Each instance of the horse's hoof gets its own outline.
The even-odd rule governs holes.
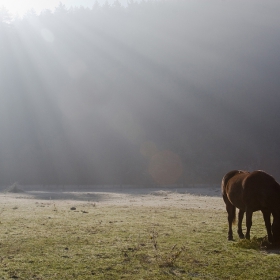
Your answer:
[[[233,237],[228,237],[228,241],[233,241]]]
[[[267,237],[263,238],[263,241],[268,241],[268,243],[272,243],[270,244],[275,243],[274,237],[272,235],[268,235],[270,236],[265,236]]]
[[[240,239],[244,239],[245,237],[245,236],[242,231],[243,230],[238,230],[237,233]]]

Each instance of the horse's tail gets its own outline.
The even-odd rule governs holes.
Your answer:
[[[229,172],[223,177],[222,181],[221,186],[222,195],[225,203],[226,203],[227,207],[231,206],[229,211],[231,212],[233,218],[232,223],[235,224],[236,220],[236,207],[233,205],[231,203],[228,198],[227,194],[226,189],[227,184],[230,179],[237,174],[240,173],[245,172],[243,171],[238,170],[234,170]]]

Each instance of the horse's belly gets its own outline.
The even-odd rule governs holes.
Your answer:
[[[241,199],[240,200],[238,199],[229,199],[232,204],[236,207],[241,210],[246,211],[246,207],[244,203],[243,203]]]
[[[267,209],[271,208],[270,207],[269,199],[264,195],[262,196],[261,194],[255,193],[255,195],[253,196],[248,196],[250,197],[245,196],[244,199],[245,202],[247,206],[248,207],[254,212],[260,210]]]

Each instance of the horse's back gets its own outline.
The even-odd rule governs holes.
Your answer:
[[[258,170],[251,173],[246,178],[243,183],[243,199],[246,204],[247,205],[254,210],[269,209],[279,208],[280,200],[280,187],[279,185],[272,176],[263,171]]]

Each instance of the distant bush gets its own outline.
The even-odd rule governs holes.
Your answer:
[[[5,191],[5,192],[14,193],[21,193],[25,191],[20,188],[18,183],[16,181],[15,183],[8,187]]]

